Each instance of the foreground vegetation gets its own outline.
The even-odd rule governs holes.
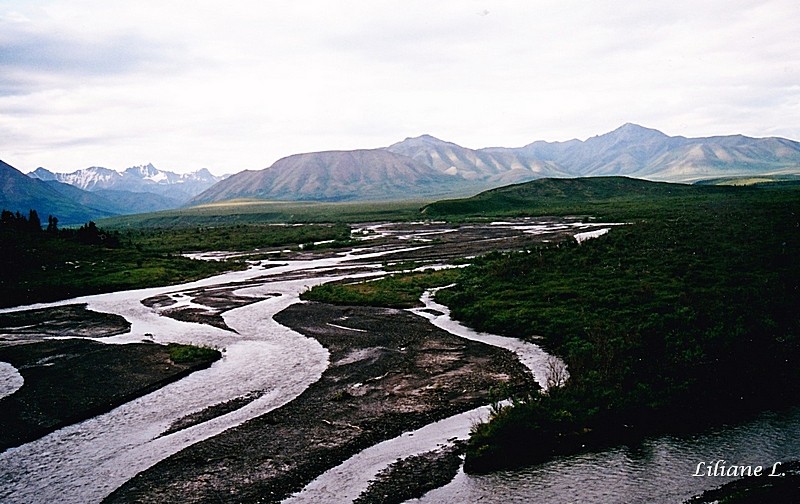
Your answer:
[[[453,316],[478,329],[525,338],[542,335],[546,346],[567,361],[571,376],[565,387],[519,399],[513,407],[500,410],[489,423],[477,426],[470,442],[465,468],[477,472],[527,462],[595,443],[606,443],[662,429],[690,428],[710,422],[739,418],[764,407],[794,403],[800,390],[800,323],[795,310],[800,304],[800,191],[793,187],[728,190],[693,196],[676,206],[671,198],[649,200],[640,207],[644,219],[581,245],[570,243],[517,253],[488,255],[466,270],[454,288],[441,292],[438,299],[451,307]]]
[[[301,225],[230,224],[232,225],[208,227],[204,226],[169,228],[160,227],[125,229],[116,231],[123,243],[141,251],[153,253],[176,253],[208,251],[252,251],[262,248],[303,245],[306,249],[313,248],[315,243],[326,242],[326,246],[350,246],[350,227],[344,224]]]
[[[448,272],[447,282],[417,274],[358,284],[317,287],[307,297],[343,303],[405,306],[423,287],[457,282],[455,287],[438,292],[438,300],[450,306],[454,317],[479,330],[535,340],[567,361],[571,378],[563,388],[516,398],[513,407],[497,409],[491,421],[474,428],[465,466],[468,471],[484,471],[543,459],[553,454],[638,437],[661,430],[692,429],[715,422],[735,420],[764,408],[796,403],[800,386],[800,323],[795,310],[800,304],[800,188],[795,185],[748,187],[699,187],[653,184],[626,178],[572,181],[544,181],[500,190],[500,201],[483,194],[481,206],[466,200],[430,213],[451,219],[537,214],[547,208],[551,213],[593,215],[629,222],[605,236],[579,244],[569,241],[514,253],[493,253],[475,260],[471,267]]]
[[[378,279],[368,281],[346,282],[338,282],[319,285],[301,295],[301,299],[343,305],[372,306],[402,309],[412,308],[419,305],[419,299],[425,290],[435,287],[439,287],[451,284],[457,277],[457,272],[453,270],[442,270],[433,272],[394,274]]]
[[[169,353],[169,357],[172,362],[178,364],[203,362],[208,363],[214,362],[222,357],[221,352],[217,349],[205,346],[201,346],[173,343],[169,343],[167,347]]]

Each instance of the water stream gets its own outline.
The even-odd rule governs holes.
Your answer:
[[[22,387],[24,380],[15,367],[8,363],[4,362],[0,362],[0,398],[13,394],[17,390]]]
[[[699,463],[713,464],[718,460],[725,460],[728,465],[761,465],[769,473],[774,463],[800,459],[800,407],[781,412],[766,412],[749,421],[721,427],[691,436],[663,436],[646,439],[635,446],[619,446],[600,451],[561,457],[546,463],[522,469],[477,476],[459,473],[451,483],[410,502],[429,504],[460,502],[550,504],[593,502],[628,504],[642,503],[669,504],[681,503],[705,490],[715,488],[736,478],[730,477],[693,477]]]
[[[201,344],[224,348],[224,358],[205,369],[99,416],[59,430],[33,442],[0,453],[0,503],[52,502],[73,503],[97,502],[138,473],[190,445],[289,402],[320,377],[328,364],[328,352],[317,342],[276,323],[271,316],[297,301],[300,293],[314,285],[343,277],[335,268],[355,257],[375,260],[374,264],[358,266],[379,268],[382,253],[365,253],[362,249],[319,259],[281,262],[265,261],[247,270],[226,274],[183,285],[113,293],[12,309],[17,310],[86,302],[90,310],[121,315],[133,325],[128,333],[100,340],[106,343],[127,343],[149,338],[155,341]],[[623,446],[558,459],[526,469],[481,476],[458,475],[450,484],[428,493],[418,502],[431,503],[468,502],[621,502],[678,502],[728,480],[723,478],[691,477],[698,462],[724,459],[731,463],[767,465],[800,457],[800,408],[781,413],[766,413],[752,421],[686,437],[665,436],[646,440],[634,447]],[[472,424],[488,416],[487,406],[439,421],[369,448],[323,474],[286,502],[350,502],[362,492],[376,473],[397,459],[427,451],[466,437]],[[185,290],[246,281],[234,294],[264,299],[223,313],[224,321],[235,333],[203,324],[184,322],[165,317],[141,303],[142,299],[167,293],[179,298]],[[511,338],[475,332],[450,319],[448,308],[435,302],[431,293],[423,295],[424,308],[412,310],[435,325],[458,336],[509,349],[516,353],[544,388],[549,367],[553,362],[540,347]],[[260,398],[235,411],[166,436],[161,435],[172,423],[190,413],[251,393]],[[10,394],[24,382],[13,367],[0,362],[0,396]],[[383,226],[373,226],[368,237],[392,232]],[[538,232],[540,224],[526,222],[524,232]],[[414,232],[400,237],[409,240]]]
[[[338,466],[327,471],[308,484],[302,491],[285,500],[283,504],[318,503],[349,503],[368,487],[369,482],[379,472],[398,459],[430,451],[443,446],[452,445],[455,440],[464,440],[468,438],[470,429],[475,423],[486,420],[490,410],[489,406],[484,406],[442,420],[375,445],[355,455]],[[515,353],[532,374],[542,388],[547,388],[548,360],[560,360],[546,353],[539,346],[524,342],[518,339],[477,332],[452,319],[447,307],[434,301],[433,295],[439,288],[424,293],[421,299],[425,306],[409,310],[428,319],[436,326],[460,337],[507,349]]]
[[[40,308],[71,303],[87,303],[89,309],[123,316],[133,324],[129,333],[100,340],[106,343],[123,343],[139,341],[146,337],[158,342],[192,343],[224,348],[224,357],[208,368],[123,405],[107,413],[61,429],[37,440],[0,453],[0,503],[52,502],[73,503],[97,502],[142,470],[194,443],[212,436],[291,401],[321,376],[328,363],[328,352],[317,342],[276,323],[271,316],[298,301],[299,294],[313,285],[342,277],[334,272],[325,275],[325,270],[352,259],[349,253],[323,259],[293,262],[263,269],[261,265],[244,271],[225,274],[184,285],[112,293],[14,309]],[[148,297],[203,287],[261,278],[262,284],[242,288],[234,293],[244,296],[269,296],[264,300],[225,312],[224,320],[236,333],[202,324],[183,322],[159,315],[139,301]],[[259,398],[240,409],[166,436],[159,435],[175,421],[188,414],[225,401],[253,393],[260,394]],[[317,273],[290,280],[270,280],[281,273],[311,271]],[[361,254],[360,258],[379,257],[381,254]],[[15,382],[10,370],[6,370],[8,381]]]

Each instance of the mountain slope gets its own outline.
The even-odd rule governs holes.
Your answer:
[[[611,176],[626,176],[656,181],[691,182],[709,178],[771,174],[800,173],[800,143],[780,138],[750,138],[739,135],[701,138],[671,137],[657,130],[628,123],[610,132],[581,141],[551,142],[538,141],[519,148],[496,148],[470,149],[426,135],[410,138],[381,149],[300,154],[281,159],[268,169],[241,173],[209,189],[189,202],[194,204],[240,198],[329,201],[403,198],[471,192],[548,177],[565,178]]]
[[[526,156],[554,163],[572,176],[597,176],[620,175],[663,181],[688,182],[710,177],[793,171],[800,171],[800,143],[780,138],[752,138],[739,135],[700,138],[671,137],[655,130],[629,123],[611,132],[581,141],[576,140],[562,143],[536,142],[520,149]]]
[[[88,221],[116,214],[104,204],[95,201],[84,200],[84,191],[55,181],[46,182],[29,177],[13,167],[0,160],[0,207],[13,211],[18,211],[26,215],[30,209],[35,209],[43,220],[49,215],[57,216],[61,225],[82,224]],[[80,201],[88,201],[85,205]]]
[[[388,146],[386,150],[410,157],[446,174],[471,181],[479,181],[491,184],[517,182],[547,176],[568,176],[568,174],[555,165],[527,155],[519,149],[486,149],[474,150],[462,147],[452,143],[443,141],[429,135],[414,138],[408,138],[401,142]]]
[[[122,212],[161,210],[186,204],[190,205],[245,198],[297,201],[344,201],[400,199],[476,193],[487,189],[544,178],[623,176],[655,181],[688,182],[723,177],[800,174],[800,143],[782,138],[752,138],[739,135],[700,138],[672,137],[657,130],[629,123],[610,132],[581,141],[552,142],[538,141],[516,148],[499,147],[471,149],[427,135],[406,139],[384,148],[365,150],[316,152],[288,156],[261,170],[241,172],[224,180],[204,170],[182,175],[156,169],[152,164],[132,167],[121,172],[95,167],[60,175],[40,168],[29,175],[43,180],[65,182],[93,192],[102,193],[104,198],[123,208]],[[152,196],[135,197],[146,192]]]
[[[373,150],[333,151],[293,155],[279,160],[265,170],[240,172],[217,184],[191,200],[190,205],[239,198],[253,198],[279,200],[339,201],[354,200],[385,199],[434,194],[445,194],[453,188],[453,179],[412,158],[380,149]]]

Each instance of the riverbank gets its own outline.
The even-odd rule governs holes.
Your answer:
[[[218,500],[242,502],[275,502],[301,488],[319,474],[369,446],[440,419],[491,402],[490,389],[504,383],[511,390],[529,389],[535,385],[531,376],[510,352],[456,337],[433,326],[425,319],[405,311],[363,307],[340,307],[318,303],[304,303],[291,306],[274,317],[278,322],[319,341],[330,353],[330,365],[321,378],[292,402],[211,439],[200,442],[142,472],[108,497],[105,502],[198,502]]]
[[[30,326],[14,340],[13,329],[4,326],[0,331],[11,334],[4,337],[7,341],[0,345],[0,361],[9,363],[15,367],[24,380],[22,386],[12,394],[0,399],[0,452],[41,437],[62,427],[93,417],[209,366],[222,355],[218,352],[210,352],[203,358],[177,362],[172,359],[171,347],[152,343],[109,345],[85,339],[44,340]],[[67,309],[71,312],[80,312],[82,317],[95,320],[96,324],[88,322],[75,330],[83,336],[108,336],[124,325],[109,316],[74,307]],[[65,336],[69,334],[63,308],[53,308],[52,319],[59,319],[58,325]],[[36,310],[36,316],[42,318],[46,330],[52,330],[54,325],[46,310]],[[30,313],[15,314],[14,320],[30,317]]]

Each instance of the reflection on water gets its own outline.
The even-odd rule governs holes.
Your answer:
[[[546,503],[550,504],[584,502],[623,503],[672,503],[681,502],[708,489],[717,487],[736,478],[692,476],[699,462],[713,462],[722,459],[729,465],[762,465],[768,473],[774,463],[800,458],[800,407],[782,412],[767,412],[753,420],[739,425],[720,428],[691,436],[665,436],[646,440],[633,447],[621,446],[594,453],[588,453],[565,457],[543,464],[524,469],[477,476],[466,475],[462,472],[448,485],[428,493],[421,499],[410,501],[426,504],[460,502],[513,503]]]

